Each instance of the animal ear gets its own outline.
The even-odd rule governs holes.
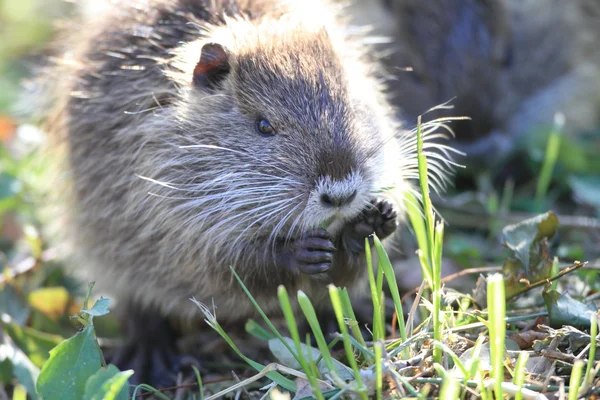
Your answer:
[[[208,43],[203,45],[200,58],[193,72],[193,80],[194,86],[209,89],[213,89],[219,85],[228,74],[230,71],[229,54],[225,48],[221,45],[216,43]]]

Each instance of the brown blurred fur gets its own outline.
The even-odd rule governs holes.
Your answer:
[[[442,115],[470,116],[473,120],[456,122],[451,125],[467,154],[467,164],[480,157],[487,166],[511,151],[518,139],[534,129],[552,127],[555,113],[560,112],[566,116],[565,131],[571,133],[595,129],[600,122],[600,51],[597,43],[600,38],[600,7],[595,0],[564,1],[560,0],[392,0],[374,2],[356,0],[353,13],[358,23],[374,25],[375,33],[392,37],[391,42],[380,46],[382,60],[387,67],[390,91],[403,119],[412,125],[416,122],[417,116],[438,105],[449,101],[455,108],[448,110],[437,110],[424,116],[427,120]]]

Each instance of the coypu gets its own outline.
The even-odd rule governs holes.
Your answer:
[[[166,368],[179,362],[169,346],[171,320],[201,320],[199,311],[189,298],[216,305],[219,322],[238,322],[256,312],[229,269],[232,265],[267,314],[277,314],[279,307],[275,290],[282,283],[292,292],[302,288],[317,304],[326,298],[329,282],[359,293],[364,285],[364,239],[374,233],[383,239],[391,235],[404,215],[403,196],[416,176],[415,135],[400,128],[374,74],[377,66],[362,61],[361,51],[326,5],[278,0],[140,0],[117,2],[83,29],[73,28],[58,47],[61,52],[45,79],[56,99],[45,119],[56,149],[66,152],[63,179],[68,187],[59,193],[65,205],[65,221],[56,229],[66,230],[74,270],[120,302],[115,309],[127,320],[128,344],[114,357],[118,365],[133,366],[145,382],[157,382]],[[443,148],[438,159],[430,161],[433,183],[443,185],[450,166]],[[425,140],[427,152],[441,149],[433,141]]]
[[[468,166],[483,165],[490,167],[510,155],[518,142],[534,130],[551,128],[557,111],[565,116],[565,134],[573,134],[594,131],[600,122],[600,53],[597,49],[600,21],[600,8],[596,0],[563,1],[559,0],[437,0],[429,1],[407,0],[381,0],[376,2],[357,0],[351,13],[359,24],[371,24],[376,33],[391,39],[378,47],[378,52],[388,74],[391,99],[405,121],[416,121],[417,116],[440,104],[448,102],[453,107],[448,109],[439,108],[422,116],[424,120],[437,118],[443,115],[468,116],[472,120],[455,120],[450,125],[456,136],[456,147],[467,154],[465,162]]]

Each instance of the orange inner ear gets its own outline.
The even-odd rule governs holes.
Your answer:
[[[230,68],[229,63],[229,57],[223,46],[216,44],[208,43],[203,46],[200,59],[193,72],[194,82],[197,84],[210,87],[216,85],[228,73]]]
[[[207,57],[205,58],[203,53],[200,60],[196,66],[193,72],[194,76],[210,73],[211,70],[216,69],[221,69],[227,64],[228,60],[226,55],[222,55],[217,58],[211,57]]]

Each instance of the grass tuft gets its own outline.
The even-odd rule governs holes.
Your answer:
[[[412,305],[403,302],[394,268],[380,239],[374,235],[365,239],[365,261],[373,314],[366,327],[359,326],[348,289],[328,285],[329,300],[318,304],[301,291],[290,293],[281,285],[277,293],[284,322],[282,328],[267,316],[233,268],[232,273],[261,317],[264,324],[251,320],[246,325],[247,331],[256,338],[267,342],[278,362],[261,363],[242,353],[207,306],[197,303],[207,322],[243,361],[258,373],[225,388],[203,379],[194,367],[196,382],[188,385],[198,389],[200,400],[211,400],[236,392],[251,390],[249,385],[268,381],[261,391],[262,398],[298,398],[332,400],[344,398],[379,399],[410,397],[470,400],[477,397],[486,400],[513,397],[517,399],[542,398],[543,393],[560,392],[563,388],[545,381],[528,370],[529,353],[539,358],[549,346],[565,337],[561,350],[583,359],[575,362],[570,377],[569,398],[596,396],[598,392],[600,363],[595,363],[598,327],[598,314],[587,315],[598,295],[575,299],[558,294],[565,289],[560,278],[586,265],[578,262],[565,269],[545,241],[539,239],[541,225],[529,225],[521,231],[512,245],[520,252],[549,270],[551,276],[538,277],[530,282],[523,278],[514,257],[505,259],[505,266],[491,268],[495,273],[483,278],[473,294],[457,293],[441,285],[443,252],[453,247],[443,243],[454,239],[433,207],[429,189],[440,185],[434,173],[440,164],[428,159],[428,127],[422,130],[419,118],[415,146],[418,152],[419,191],[409,191],[405,199],[408,217],[418,245],[418,262],[423,274],[423,282]],[[519,352],[515,366],[511,372],[515,353],[505,351],[507,326],[519,334],[519,322],[547,318],[549,326],[556,326],[553,316],[568,320],[578,312],[579,305],[585,316],[575,315],[583,326],[547,329],[545,339],[537,339],[528,350]],[[500,231],[502,219],[518,196],[514,184],[506,184],[502,197],[494,193],[487,197],[485,209],[495,215],[485,225],[492,235]],[[2,320],[8,337],[25,348],[36,340],[40,350],[51,350],[50,339],[33,330],[24,330],[12,321],[14,317],[3,313]],[[537,304],[535,310],[518,308],[516,300],[548,282],[556,294],[549,303],[552,313]],[[537,181],[538,200],[546,195],[558,149],[558,136],[549,139],[543,172]],[[331,338],[325,336],[315,311],[331,305],[338,330]],[[92,316],[104,315],[104,299],[89,309],[86,301],[75,321],[91,329]],[[155,398],[170,398],[162,391],[143,384],[134,390],[154,393]],[[10,394],[17,398],[32,385],[19,383]],[[41,367],[45,360],[43,351],[35,350],[31,356]],[[505,291],[518,283],[523,287],[507,301]],[[101,375],[113,370],[97,357]],[[20,291],[27,293],[27,285],[22,285],[16,291],[0,293],[8,297]],[[32,247],[32,253],[39,257],[42,247],[37,241]],[[14,273],[9,273],[3,279],[14,285]],[[581,345],[576,350],[566,346],[564,342]],[[546,320],[534,331],[538,338]],[[302,327],[308,327],[311,333],[303,337]],[[534,244],[527,248],[518,247],[521,242]],[[590,339],[580,343],[589,328]],[[101,354],[97,341],[91,349]],[[404,307],[411,310],[405,322]],[[397,325],[400,337],[395,337]]]

